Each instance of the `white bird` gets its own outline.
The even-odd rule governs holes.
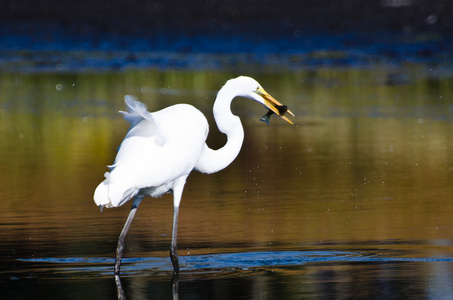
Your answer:
[[[153,113],[148,112],[146,105],[137,101],[133,96],[126,96],[125,101],[129,112],[120,111],[131,124],[130,128],[119,148],[114,164],[109,166],[110,172],[105,173],[105,180],[99,184],[94,193],[94,202],[101,208],[119,207],[134,197],[133,205],[122,231],[118,239],[114,274],[119,274],[122,255],[124,250],[125,237],[139,205],[145,196],[158,197],[168,192],[172,192],[174,199],[174,207],[172,237],[170,251],[170,256],[175,273],[179,273],[179,267],[177,251],[177,231],[179,207],[184,186],[187,178],[192,170],[210,174],[226,168],[237,156],[241,148],[244,137],[244,131],[239,117],[232,114],[230,107],[232,100],[237,96],[249,98],[262,104],[269,109],[266,123],[273,112],[292,124],[290,120],[284,115],[288,111],[294,118],[294,114],[268,94],[257,81],[249,77],[241,76],[228,81],[219,91],[213,107],[213,114],[219,130],[227,136],[227,142],[223,147],[217,150],[210,149],[206,143],[209,127],[206,118],[199,110],[188,104],[177,104]]]

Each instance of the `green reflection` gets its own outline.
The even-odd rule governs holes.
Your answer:
[[[453,205],[450,200],[453,176],[452,151],[452,78],[448,76],[429,76],[423,67],[412,65],[397,70],[381,69],[331,69],[305,70],[276,74],[266,73],[252,75],[275,97],[289,106],[296,115],[295,126],[290,126],[274,117],[269,127],[258,120],[266,111],[254,103],[238,100],[233,103],[233,111],[242,117],[246,133],[245,143],[237,160],[226,170],[212,175],[192,174],[186,187],[181,215],[181,245],[190,246],[234,242],[242,245],[263,247],[272,242],[287,246],[315,244],[325,240],[358,241],[397,239],[453,238],[449,231],[435,230],[440,225],[451,226],[449,219]],[[89,223],[103,223],[101,233],[111,239],[116,237],[128,207],[99,214],[92,201],[92,195],[128,128],[117,112],[124,108],[123,95],[132,93],[147,104],[152,111],[180,102],[192,103],[206,114],[212,126],[208,142],[213,148],[222,146],[226,138],[215,129],[211,111],[216,92],[227,79],[238,75],[219,72],[160,70],[131,70],[117,73],[38,74],[0,73],[0,133],[5,142],[0,145],[0,166],[3,174],[0,183],[1,206],[6,218],[14,219],[19,214],[34,220],[43,216],[65,228],[73,228],[77,223],[81,235],[91,237]],[[145,239],[170,232],[171,204],[165,196],[165,206],[159,206],[159,200],[140,208],[148,218],[136,222],[153,222],[153,226],[137,226],[135,234]],[[61,223],[61,218],[70,212],[75,220]]]

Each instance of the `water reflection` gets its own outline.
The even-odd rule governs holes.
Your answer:
[[[119,300],[123,300],[127,298],[126,297],[122,286],[121,280],[119,275],[113,275],[115,276],[115,280],[117,291],[117,296]],[[177,292],[176,287],[172,287],[175,292],[176,289],[176,292],[172,293],[177,295]],[[172,298],[175,299],[175,297]]]
[[[292,251],[376,252],[376,259],[384,252],[386,260],[336,261],[309,261],[283,267],[253,268],[252,273],[242,269],[227,276],[222,271],[209,273],[196,268],[179,277],[179,296],[197,295],[205,299],[217,294],[237,299],[259,297],[294,299],[302,297],[334,297],[340,295],[422,297],[441,298],[451,294],[453,278],[450,259],[453,255],[452,210],[453,149],[452,138],[452,77],[434,66],[409,65],[397,68],[301,70],[277,74],[253,74],[270,93],[290,106],[298,117],[296,126],[289,126],[273,118],[269,127],[258,120],[265,112],[261,107],[239,100],[233,103],[233,111],[242,117],[246,134],[244,146],[237,160],[226,170],[210,176],[192,173],[185,188],[181,211],[179,239],[181,260],[197,259],[230,253]],[[127,130],[127,125],[115,111],[123,109],[123,94],[134,94],[155,110],[180,102],[190,102],[204,112],[213,127],[211,108],[215,93],[224,82],[237,74],[217,72],[144,70],[114,73],[44,74],[0,73],[0,134],[6,142],[0,144],[0,198],[2,264],[6,268],[0,274],[7,277],[5,290],[15,294],[9,298],[24,298],[22,286],[37,287],[44,292],[35,298],[44,298],[66,290],[91,298],[94,289],[98,299],[116,297],[112,258],[118,234],[131,206],[100,212],[91,200],[94,189],[114,157],[116,148]],[[144,268],[121,276],[121,283],[126,297],[157,294],[166,299],[171,298],[171,264],[168,258],[172,211],[171,195],[154,200],[148,199],[142,203],[128,238],[125,260]],[[46,264],[25,262],[17,259],[72,258],[102,259],[102,265],[94,270],[77,261],[78,267],[62,269],[53,261]],[[208,142],[213,148],[222,146],[225,138],[212,127]],[[235,268],[252,268],[244,263],[242,253]],[[392,260],[402,255],[409,260]],[[139,259],[147,259],[148,263],[140,264]]]
[[[179,298],[179,274],[175,272],[174,271],[172,276],[171,283],[171,289],[172,299],[174,300],[178,300]],[[117,296],[119,300],[125,300],[126,296],[122,286],[120,275],[115,275],[115,280],[117,291]]]
[[[173,274],[171,268],[161,270],[153,268],[151,262],[156,258],[140,259],[130,259],[121,278],[112,274],[113,268],[106,269],[98,264],[104,263],[102,259],[94,259],[89,261],[79,258],[63,261],[57,259],[35,260],[34,263],[42,264],[43,274],[54,274],[49,280],[54,284],[55,280],[61,280],[61,275],[72,281],[94,280],[99,282],[98,287],[111,288],[119,299],[134,298],[183,299],[188,297],[211,298],[215,295],[222,295],[227,298],[249,299],[267,297],[273,299],[281,297],[285,299],[296,299],[302,296],[331,298],[346,297],[402,298],[423,296],[432,299],[434,294],[443,298],[452,287],[450,282],[440,278],[452,278],[452,258],[411,257],[410,251],[376,250],[359,252],[349,251],[295,251],[255,252],[192,256],[186,257],[185,268],[178,277]],[[82,273],[75,263],[86,271]],[[106,284],[115,281],[115,286]],[[110,294],[104,291],[104,297]],[[200,261],[204,266],[199,267]]]

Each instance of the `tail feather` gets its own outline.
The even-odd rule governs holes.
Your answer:
[[[94,196],[94,200],[95,204],[101,208],[101,211],[103,207],[112,207],[112,205],[108,195],[108,180],[106,179],[98,185],[95,191]]]
[[[125,187],[118,183],[112,185],[109,181],[109,178],[107,178],[99,184],[95,191],[94,196],[94,202],[102,209],[104,207],[108,208],[120,206],[134,197],[138,193],[138,189],[134,187]]]
[[[111,175],[118,165],[118,155],[113,165],[109,166],[110,172],[105,174],[106,179],[97,186],[94,195],[94,202],[102,209],[104,207],[110,208],[111,207],[117,207],[123,204],[132,198],[138,193],[139,189],[133,187],[133,183],[123,178],[120,181],[116,175],[117,180],[112,179]],[[120,112],[131,125],[130,131],[135,130],[134,134],[139,135],[140,131],[146,129],[147,135],[153,135],[157,133],[157,126],[151,113],[147,109],[146,105],[140,102],[133,96],[128,95],[124,97],[128,112],[120,111]],[[149,123],[144,126],[140,126],[134,127],[143,120],[147,120]],[[165,140],[161,138],[162,142]]]

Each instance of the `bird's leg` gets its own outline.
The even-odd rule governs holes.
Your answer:
[[[173,188],[174,206],[173,220],[172,237],[170,251],[170,256],[174,269],[174,274],[179,274],[179,266],[177,248],[177,238],[178,220],[179,208],[183,190],[187,176],[187,175],[179,178],[175,183]]]
[[[179,206],[174,206],[173,221],[172,237],[170,251],[170,256],[174,269],[174,273],[179,273],[179,266],[177,248],[177,232],[178,222]]]
[[[114,273],[116,275],[118,275],[120,271],[120,266],[125,244],[125,238],[134,217],[137,209],[144,196],[140,195],[138,195],[134,200],[133,204],[127,219],[125,223],[121,233],[118,239],[116,254],[115,266]]]

